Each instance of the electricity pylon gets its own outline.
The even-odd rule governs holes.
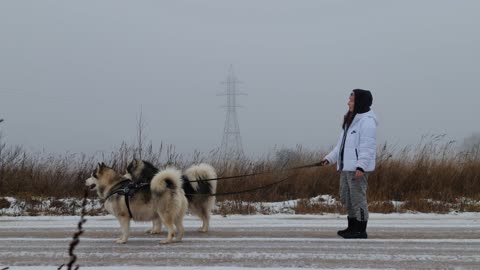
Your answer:
[[[242,142],[236,108],[239,107],[236,102],[236,97],[239,95],[246,95],[243,93],[239,92],[237,88],[237,84],[241,83],[235,76],[233,69],[233,66],[230,66],[226,81],[221,83],[226,85],[226,91],[218,95],[227,96],[227,103],[225,107],[227,112],[226,117],[222,142],[220,149],[220,157],[225,160],[240,159],[244,159],[244,153],[243,149]]]

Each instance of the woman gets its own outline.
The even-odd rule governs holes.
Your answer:
[[[349,109],[344,118],[342,126],[342,132],[336,147],[322,160],[321,165],[325,165],[337,163],[337,169],[341,172],[340,181],[340,198],[348,213],[348,227],[344,230],[338,231],[338,235],[347,238],[367,238],[366,229],[369,215],[367,205],[366,192],[368,184],[368,175],[375,169],[376,149],[376,135],[377,119],[370,107],[374,98],[369,90],[355,89],[350,95],[348,104]]]

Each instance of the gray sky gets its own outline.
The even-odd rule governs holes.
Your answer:
[[[351,88],[371,89],[374,96],[374,109],[380,120],[378,133],[380,142],[404,145],[418,143],[422,135],[428,133],[446,133],[448,137],[459,141],[480,130],[476,116],[480,114],[479,100],[480,70],[480,1],[353,1],[281,1],[277,0],[207,1],[16,1],[1,0],[0,6],[0,118],[6,118],[0,127],[8,144],[20,144],[32,150],[58,153],[108,151],[118,146],[123,141],[134,142],[137,120],[141,108],[147,125],[145,131],[156,147],[162,142],[176,145],[178,152],[191,153],[195,149],[206,152],[220,145],[225,117],[225,98],[216,95],[224,91],[222,82],[231,64],[242,83],[241,90],[249,95],[240,97],[239,121],[245,150],[248,154],[262,154],[276,146],[293,147],[299,143],[310,149],[324,149],[335,143]]]

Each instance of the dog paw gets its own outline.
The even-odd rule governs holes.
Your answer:
[[[205,233],[208,232],[208,229],[206,228],[201,227],[196,230],[199,232]]]
[[[168,244],[176,242],[172,239],[164,239],[166,240],[161,240],[160,243],[163,244]]]
[[[145,231],[145,233],[150,234],[160,234],[161,232],[161,230],[156,229],[158,230],[149,229]]]
[[[127,240],[122,238],[118,238],[116,241],[117,244],[124,244],[128,241]]]

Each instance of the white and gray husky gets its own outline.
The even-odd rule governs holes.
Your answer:
[[[121,234],[116,243],[126,243],[128,239],[131,218],[135,221],[153,221],[153,227],[150,233],[159,233],[161,222],[165,224],[168,230],[168,234],[166,239],[161,241],[161,243],[171,243],[177,241],[181,241],[184,233],[183,220],[188,207],[188,203],[182,188],[181,172],[173,168],[168,168],[157,173],[153,176],[150,184],[145,187],[138,190],[130,197],[129,202],[132,217],[130,217],[124,195],[119,194],[115,194],[115,190],[119,190],[131,181],[103,163],[101,163],[93,172],[90,178],[86,179],[86,184],[92,190],[96,189],[98,196],[105,201],[104,206],[107,211],[116,217],[120,224],[121,228]]]
[[[200,181],[203,179],[214,179],[218,177],[215,170],[210,164],[201,163],[203,164],[193,165],[187,169],[181,177],[182,181],[182,187],[186,195],[188,202],[188,206],[192,213],[200,217],[203,223],[197,231],[204,232],[208,232],[211,212],[215,204],[215,196],[217,185],[217,181]],[[130,177],[135,183],[149,183],[160,170],[148,161],[134,159],[127,167],[127,172],[126,177]]]

